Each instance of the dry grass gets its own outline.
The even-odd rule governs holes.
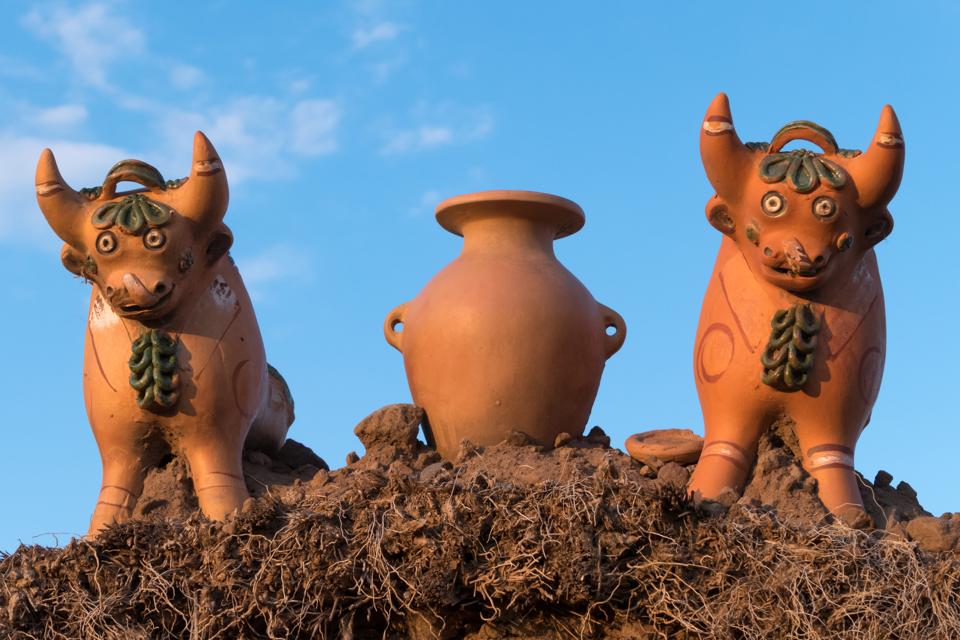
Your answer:
[[[197,521],[182,525],[135,522],[113,527],[97,542],[75,541],[62,549],[23,547],[0,561],[0,636],[6,638],[106,639],[163,638],[408,638],[413,611],[437,622],[430,631],[438,637],[460,637],[483,626],[488,635],[562,637],[755,638],[960,638],[960,555],[929,555],[902,539],[830,525],[808,528],[786,526],[770,511],[737,507],[726,517],[703,518],[692,512],[676,490],[600,472],[525,488],[498,484],[481,474],[466,480],[448,477],[427,485],[393,476],[387,484],[364,482],[362,470],[347,477],[351,483],[336,497],[309,495],[296,505],[265,499],[226,526]]]

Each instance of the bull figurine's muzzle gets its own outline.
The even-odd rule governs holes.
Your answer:
[[[150,312],[159,308],[166,302],[173,290],[173,284],[168,278],[158,278],[146,284],[135,274],[128,272],[123,275],[120,287],[107,287],[106,295],[111,305],[122,315],[136,315]]]

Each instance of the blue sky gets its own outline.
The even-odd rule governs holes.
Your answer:
[[[442,230],[432,218],[434,204],[451,195],[492,188],[538,189],[572,198],[586,210],[587,225],[580,233],[557,243],[558,256],[602,302],[621,312],[630,327],[625,347],[609,361],[590,423],[601,425],[618,444],[633,431],[667,427],[702,428],[690,362],[699,307],[720,238],[702,214],[711,192],[698,158],[698,125],[709,101],[720,89],[729,93],[737,128],[746,140],[765,140],[790,119],[812,119],[829,128],[844,148],[867,145],[884,103],[894,104],[903,126],[908,152],[903,186],[890,208],[897,228],[878,250],[888,312],[888,364],[872,423],[860,439],[856,466],[870,477],[880,467],[911,483],[934,513],[960,508],[951,480],[960,433],[956,410],[957,296],[956,116],[960,13],[953,3],[834,2],[804,13],[789,3],[360,2],[327,3],[8,3],[0,30],[0,261],[4,306],[0,465],[0,549],[12,550],[18,542],[51,544],[85,530],[100,484],[99,458],[83,409],[80,374],[88,289],[59,265],[60,243],[46,226],[33,197],[33,170],[41,148],[52,147],[66,179],[75,187],[96,185],[115,161],[132,156],[153,163],[168,179],[188,173],[193,130],[203,129],[221,152],[231,183],[231,206],[226,219],[237,237],[233,253],[253,294],[270,361],[284,373],[296,397],[298,419],[289,435],[311,446],[335,468],[360,445],[351,431],[356,422],[383,404],[409,401],[400,355],[383,341],[381,325],[388,310],[409,299],[459,251],[460,239]]]

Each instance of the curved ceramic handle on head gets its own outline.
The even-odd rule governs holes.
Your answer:
[[[392,346],[402,353],[402,332],[396,330],[397,325],[402,324],[404,321],[406,303],[403,303],[392,310],[385,319],[384,326],[384,334],[387,342]]]
[[[602,313],[605,344],[605,352],[606,358],[609,358],[617,352],[622,346],[626,337],[626,324],[622,317],[614,310],[602,304],[599,304]],[[609,328],[614,328],[616,332],[611,335],[606,332]]]

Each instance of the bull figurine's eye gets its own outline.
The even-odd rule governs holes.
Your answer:
[[[782,195],[774,191],[772,191],[765,194],[761,201],[761,207],[766,214],[772,217],[777,217],[784,214],[786,210],[786,202]]]
[[[97,238],[96,243],[96,247],[99,253],[106,255],[113,253],[117,247],[117,240],[115,235],[109,231],[103,231]]]
[[[812,206],[813,213],[818,219],[825,220],[831,219],[837,213],[838,208],[835,200],[827,196],[822,196],[815,199]]]
[[[144,235],[144,245],[150,249],[159,249],[166,243],[166,236],[160,229],[152,228]]]

